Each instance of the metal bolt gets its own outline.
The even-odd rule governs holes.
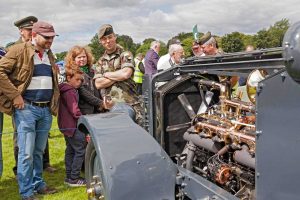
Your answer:
[[[105,198],[102,194],[99,198],[99,200],[104,200]]]
[[[88,197],[95,197],[95,192],[94,188],[88,188],[87,191]]]
[[[137,164],[140,164],[140,161],[137,161]]]
[[[113,167],[111,166],[108,168],[113,169]]]

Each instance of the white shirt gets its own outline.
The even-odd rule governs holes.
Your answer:
[[[171,66],[169,62],[170,56],[169,54],[164,54],[166,55],[161,56],[159,60],[158,61],[157,66],[157,70],[165,70],[171,67]]]

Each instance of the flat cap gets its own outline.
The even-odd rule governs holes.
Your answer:
[[[22,19],[18,20],[14,22],[14,25],[20,29],[21,28],[25,28],[32,29],[34,23],[38,21],[38,19],[34,16],[30,16],[26,17]]]
[[[211,40],[209,39],[213,36],[211,36],[211,32],[209,32],[205,33],[202,37],[201,36],[198,43],[201,45],[205,44],[208,40]]]
[[[112,33],[114,33],[113,28],[110,24],[105,24],[101,26],[98,33],[98,38],[100,39],[104,36],[108,35]]]
[[[54,27],[50,24],[46,22],[40,21],[37,22],[33,24],[32,32],[34,32],[40,35],[48,37],[57,36],[57,34],[55,32]]]

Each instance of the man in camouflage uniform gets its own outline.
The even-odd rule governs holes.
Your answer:
[[[135,84],[132,78],[134,72],[134,68],[133,57],[132,53],[128,51],[124,51],[122,47],[115,42],[117,38],[115,34],[111,25],[105,24],[100,27],[98,35],[99,41],[105,49],[104,54],[100,58],[97,64],[95,78],[94,76],[96,88],[101,89],[102,96],[110,96],[116,104],[112,110],[119,110],[117,107],[120,105],[128,111],[133,109],[135,113],[135,118],[137,123],[142,126],[142,110],[141,106],[139,102]]]

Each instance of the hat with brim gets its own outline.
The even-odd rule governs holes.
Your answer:
[[[38,19],[34,16],[30,16],[23,18],[14,22],[14,25],[20,29],[22,28],[31,29],[32,29],[34,23],[38,21]]]
[[[37,22],[33,24],[32,32],[34,32],[40,35],[48,37],[58,36],[55,32],[54,27],[50,24],[46,22],[40,21]]]

